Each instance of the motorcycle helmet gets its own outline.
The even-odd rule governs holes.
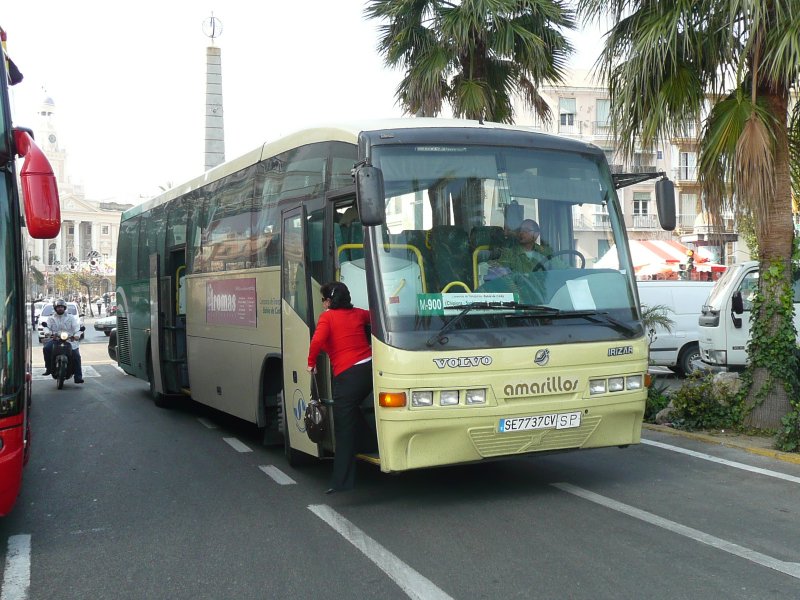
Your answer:
[[[53,302],[54,309],[59,306],[63,306],[66,310],[67,305],[66,301],[63,299],[58,299]]]

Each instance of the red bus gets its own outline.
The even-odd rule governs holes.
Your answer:
[[[21,76],[5,54],[5,32],[0,28],[3,44],[0,60],[0,254],[0,354],[0,516],[8,514],[14,506],[21,485],[23,468],[28,459],[30,430],[28,421],[31,387],[29,315],[25,309],[23,227],[27,227],[29,235],[35,238],[54,238],[60,230],[60,211],[55,177],[47,159],[34,142],[30,130],[12,127],[8,86],[19,81]],[[17,158],[23,159],[18,178],[26,211],[23,220],[18,189]]]

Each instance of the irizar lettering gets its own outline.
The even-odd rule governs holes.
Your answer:
[[[577,379],[574,380],[564,379],[560,376],[547,377],[544,381],[527,383],[507,384],[504,388],[504,393],[506,397],[521,396],[527,396],[547,394],[562,392],[570,392],[577,389],[578,383]]]
[[[465,368],[482,366],[487,366],[492,364],[492,358],[489,356],[472,356],[470,357],[446,358],[436,358],[432,359],[435,364],[439,369],[450,368]]]
[[[623,347],[614,347],[608,349],[608,357],[621,356],[626,355],[633,354],[633,346],[625,346]]]

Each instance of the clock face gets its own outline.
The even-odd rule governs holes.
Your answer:
[[[48,138],[49,142],[53,145],[56,141],[56,137],[54,134],[50,134]]]

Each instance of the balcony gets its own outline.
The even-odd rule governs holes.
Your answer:
[[[674,144],[685,143],[697,143],[698,139],[698,128],[692,124],[690,125],[686,125],[673,135],[671,140]]]
[[[632,229],[660,230],[660,226],[657,215],[653,214],[633,214],[631,220]]]
[[[593,227],[598,228],[605,228],[609,227],[609,215],[606,213],[595,213],[593,216]]]
[[[594,136],[610,136],[612,133],[612,129],[610,121],[595,121],[592,123],[593,131]]]
[[[681,166],[673,169],[673,179],[678,182],[697,182],[698,168],[695,166]]]

